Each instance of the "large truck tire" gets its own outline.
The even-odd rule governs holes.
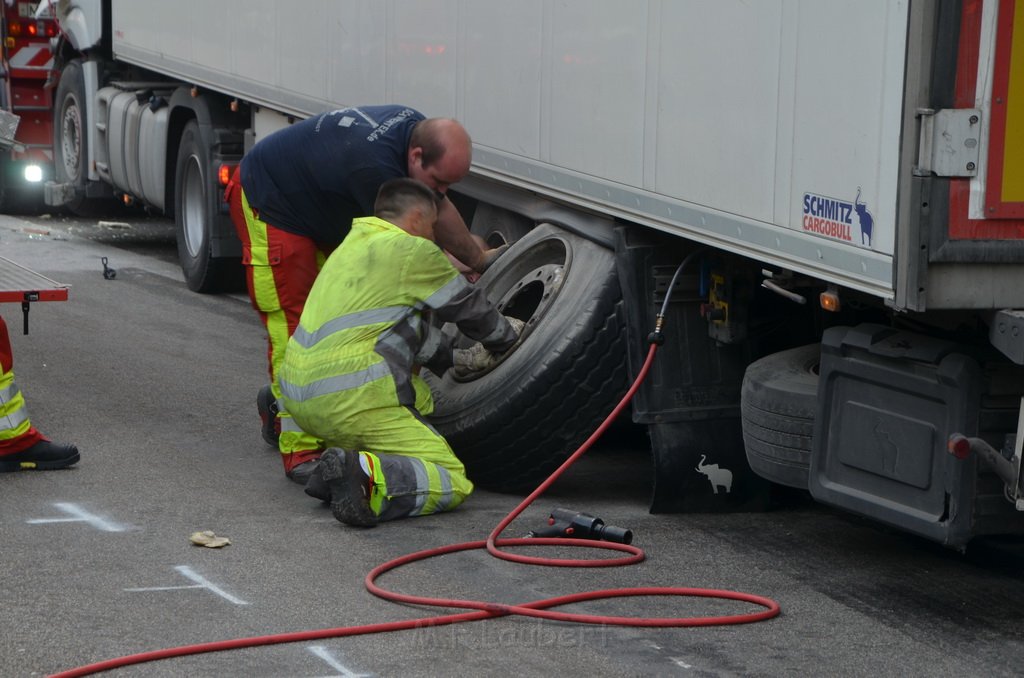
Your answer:
[[[769,355],[750,364],[746,370],[741,389],[741,415],[743,436],[747,459],[751,469],[761,477],[778,484],[806,490],[808,486],[808,478],[817,396],[820,344],[812,344]]]
[[[446,437],[466,467],[469,478],[482,487],[497,491],[517,492],[531,489],[553,471],[588,437],[619,400],[627,388],[625,322],[613,251],[549,224],[542,224],[523,237],[487,271],[477,284],[483,286],[501,312],[528,322],[519,341],[490,372],[462,381],[448,371],[442,378],[424,372],[434,394],[435,410],[430,421]],[[461,346],[471,343],[463,337]]]
[[[217,214],[218,198],[210,175],[211,151],[203,140],[197,121],[191,120],[183,129],[176,160],[174,209],[177,246],[179,260],[187,286],[193,291],[203,293],[214,293],[236,288],[240,265],[238,258],[214,257],[212,247],[213,220]]]
[[[53,143],[55,184],[67,185],[71,189],[66,194],[69,198],[63,207],[80,216],[96,216],[116,205],[114,199],[91,199],[87,197],[88,179],[87,163],[89,155],[87,130],[91,124],[87,117],[87,107],[83,69],[81,61],[75,58],[64,66],[54,97]]]
[[[491,205],[482,204],[477,206],[470,229],[472,234],[481,238],[488,248],[495,248],[505,245],[509,245],[519,240],[532,230],[532,224],[528,218]]]

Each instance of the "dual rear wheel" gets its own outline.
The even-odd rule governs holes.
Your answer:
[[[169,151],[174,159],[174,182],[173,209],[179,258],[185,280],[189,288],[198,292],[216,292],[239,288],[240,268],[237,258],[213,256],[212,240],[219,204],[217,185],[210,175],[212,163],[210,145],[204,141],[198,122],[194,119],[187,122],[181,130],[175,155],[173,145]],[[89,195],[90,183],[87,169],[90,122],[86,102],[85,74],[82,60],[74,59],[65,64],[55,95],[54,140],[54,181],[67,187],[65,208],[80,216],[99,216],[119,207],[111,195],[95,198]]]

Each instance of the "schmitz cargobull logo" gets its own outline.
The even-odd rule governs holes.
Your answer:
[[[803,210],[802,227],[804,231],[835,239],[870,247],[873,219],[865,203],[860,202],[861,191],[858,187],[857,196],[853,202],[806,192],[803,198]]]

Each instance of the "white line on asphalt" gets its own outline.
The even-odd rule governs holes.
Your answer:
[[[60,502],[52,504],[58,509],[75,517],[57,518],[50,518],[30,519],[26,521],[29,524],[38,524],[72,522],[85,522],[100,530],[110,532],[120,532],[125,530],[125,527],[103,519],[88,512],[73,503]]]
[[[317,645],[306,648],[312,653],[321,659],[335,670],[339,671],[342,678],[366,678],[373,674],[364,674],[354,673],[334,658],[326,647]]]
[[[201,585],[184,585],[180,586],[145,587],[131,588],[122,589],[127,592],[143,592],[162,591],[175,590],[190,589],[207,588]]]
[[[155,587],[127,588],[122,590],[129,592],[140,592],[161,591],[205,588],[234,604],[239,605],[249,605],[246,601],[240,599],[228,593],[215,585],[197,573],[188,566],[176,566],[174,569],[187,578],[195,582],[195,585]]]
[[[213,584],[197,573],[188,566],[178,566],[174,568],[184,576],[197,583],[204,586],[216,594],[237,605],[247,605],[247,602],[229,594]]]

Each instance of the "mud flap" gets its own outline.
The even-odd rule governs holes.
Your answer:
[[[651,512],[717,512],[762,510],[768,506],[770,484],[752,472],[745,457],[740,416],[740,389],[746,363],[745,346],[720,344],[709,336],[707,322],[699,315],[702,298],[700,269],[696,265],[681,276],[666,313],[665,344],[659,348],[651,372],[633,400],[633,421],[649,426],[655,475],[651,505]],[[616,229],[616,257],[626,310],[631,379],[637,375],[648,350],[647,338],[674,270],[685,255],[677,239],[665,239],[644,230],[624,228]]]

